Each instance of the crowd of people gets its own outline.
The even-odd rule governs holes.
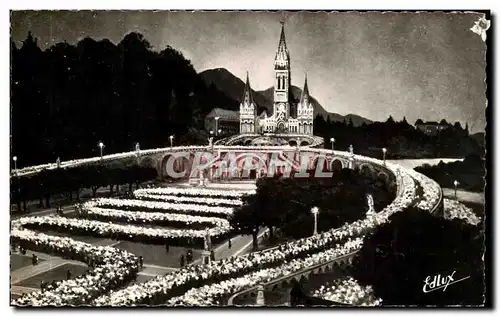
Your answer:
[[[293,259],[289,262],[285,261],[282,265],[273,268],[261,269],[237,278],[232,278],[218,283],[214,283],[198,288],[191,289],[179,297],[174,297],[168,301],[167,305],[202,306],[211,306],[225,304],[224,300],[230,295],[244,289],[260,284],[264,284],[284,276],[298,272],[306,268],[331,261],[345,255],[349,255],[362,247],[362,238],[348,238],[346,242],[342,244],[336,244],[333,248],[299,259]]]
[[[163,187],[161,188],[153,188],[141,189],[134,191],[134,195],[136,196],[148,194],[149,195],[163,195],[186,196],[213,197],[236,198],[240,198],[246,195],[251,194],[255,194],[255,190],[219,190],[210,188],[198,188],[188,187],[184,188],[178,187]]]
[[[29,293],[22,296],[13,303],[18,305],[37,306],[58,306],[90,304],[94,298],[118,287],[125,285],[135,278],[139,270],[139,260],[135,255],[119,249],[111,247],[93,246],[89,244],[76,241],[70,238],[52,236],[25,229],[18,223],[12,223],[11,238],[13,242],[20,245],[25,249],[30,249],[74,260],[85,262],[94,268],[83,275],[73,279],[57,281],[49,285],[43,286],[43,290]]]
[[[117,209],[109,209],[97,207],[90,208],[85,208],[81,214],[81,217],[91,220],[106,221],[119,222],[131,224],[154,224],[158,226],[165,226],[190,230],[198,231],[206,228],[210,228],[210,233],[215,236],[229,232],[231,228],[228,220],[224,218],[216,217],[197,216],[171,213],[150,212],[130,211],[125,211]]]
[[[360,286],[357,281],[351,277],[344,278],[333,280],[330,284],[324,285],[313,291],[312,295],[330,301],[343,303],[355,306],[378,306],[382,304],[382,300],[374,297],[373,289],[369,286]]]
[[[208,206],[194,201],[190,201],[187,203],[171,203],[154,201],[150,201],[131,199],[101,198],[89,201],[83,204],[83,207],[87,209],[95,207],[107,207],[118,208],[123,210],[132,209],[135,211],[152,211],[156,210],[166,212],[173,213],[177,212],[185,214],[211,214],[217,216],[231,215],[233,212],[233,207]]]
[[[481,222],[481,218],[476,215],[471,208],[468,207],[458,201],[451,199],[444,199],[444,206],[445,218],[452,219],[457,218],[462,220],[471,225],[477,225]]]
[[[140,284],[135,284],[116,290],[120,286],[125,285],[140,269],[140,259],[128,253],[109,247],[96,247],[66,238],[56,237],[35,233],[25,228],[37,227],[58,228],[66,232],[73,232],[117,239],[130,239],[136,241],[157,239],[164,243],[172,245],[181,238],[204,238],[205,232],[182,230],[166,230],[99,222],[83,219],[75,219],[59,217],[28,217],[13,221],[13,231],[18,238],[24,241],[35,240],[35,244],[42,248],[49,247],[49,252],[58,252],[77,260],[87,262],[90,257],[98,263],[91,272],[75,279],[63,281],[50,291],[36,292],[21,299],[16,303],[35,305],[88,304],[103,306],[119,306],[143,304],[152,305],[169,303],[186,305],[213,304],[222,298],[233,293],[311,265],[330,261],[341,255],[352,253],[361,247],[363,237],[379,225],[385,223],[393,213],[404,210],[415,200],[416,192],[415,180],[419,182],[424,191],[423,201],[432,201],[436,199],[432,187],[420,179],[414,178],[412,172],[389,164],[385,165],[398,175],[399,193],[395,200],[382,211],[349,224],[345,223],[342,227],[305,238],[283,244],[277,247],[241,256],[227,258],[202,265],[187,265],[176,271]],[[247,193],[227,191],[192,188],[157,188],[153,189],[141,189],[143,193],[155,195],[174,195],[231,197],[238,198]],[[137,203],[128,205],[124,202],[123,207],[140,207]],[[199,209],[211,209],[206,204]],[[165,203],[175,207],[182,204]],[[115,207],[119,207],[121,202],[116,202]],[[164,203],[155,201],[150,203]],[[88,254],[90,248],[92,255]]]
[[[195,291],[200,289],[204,286],[213,285],[231,279],[236,279],[252,273],[278,267],[286,262],[307,258],[313,255],[333,248],[350,239],[359,238],[387,220],[390,215],[409,206],[415,198],[415,181],[407,174],[400,171],[402,187],[400,194],[391,205],[387,206],[384,210],[368,218],[361,219],[350,224],[345,224],[340,228],[309,237],[287,243],[275,248],[255,252],[248,255],[228,258],[202,266],[189,266],[168,275],[155,278],[147,282],[131,286],[121,290],[111,292],[96,300],[96,304],[103,305],[123,306],[133,304],[144,304],[151,305],[164,304],[167,300],[175,297],[177,293],[185,293],[189,290]]]

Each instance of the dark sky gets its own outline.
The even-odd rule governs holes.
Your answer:
[[[472,132],[483,131],[485,126],[485,58],[486,46],[480,36],[469,30],[478,18],[479,14],[403,13],[291,13],[286,15],[286,38],[291,57],[293,85],[302,86],[307,71],[310,91],[328,111],[344,114],[353,113],[375,120],[385,120],[391,114],[396,120],[406,116],[411,124],[417,119],[459,121],[463,124],[467,121]],[[11,15],[13,39],[19,44],[31,29],[44,49],[59,41],[75,42],[87,36],[97,39],[108,38],[117,44],[130,31],[139,31],[158,51],[169,45],[179,50],[192,62],[197,71],[224,67],[243,80],[248,69],[253,89],[265,89],[273,85],[273,61],[279,38],[281,13],[263,12],[212,12],[90,11],[14,11]]]

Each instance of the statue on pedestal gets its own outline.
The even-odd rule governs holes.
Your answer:
[[[204,186],[204,180],[203,171],[201,170],[199,170],[200,174],[199,179],[199,184],[200,186]]]
[[[56,160],[57,168],[60,168],[61,164],[60,158],[59,156]]]
[[[349,152],[352,154],[354,154],[353,150],[353,146],[352,143],[349,147]]]
[[[209,251],[210,251],[212,247],[211,246],[211,241],[210,230],[208,229],[206,229],[205,241],[204,250]]]
[[[367,216],[371,216],[375,214],[374,203],[374,202],[373,198],[371,194],[367,194],[367,201],[368,207]]]
[[[264,306],[265,304],[264,291],[264,287],[261,285],[260,284],[257,288],[257,295],[256,302],[256,306]]]

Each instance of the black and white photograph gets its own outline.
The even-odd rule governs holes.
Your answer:
[[[396,307],[487,307],[487,237],[493,209],[486,193],[489,186],[487,155],[492,146],[487,142],[489,75],[487,57],[491,45],[491,11],[346,11],[60,10],[10,10],[10,25],[9,122],[10,205],[10,306],[16,310],[37,307],[202,307],[373,308]]]

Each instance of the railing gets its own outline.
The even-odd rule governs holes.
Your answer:
[[[439,197],[438,202],[430,212],[432,214],[442,216],[445,214],[435,214],[438,212],[444,212],[444,198],[442,188],[440,188],[439,193]]]
[[[340,256],[332,260],[322,263],[313,266],[279,278],[273,280],[264,284],[260,284],[265,288],[297,277],[297,276],[301,276],[305,274],[311,274],[315,271],[317,271],[321,268],[334,264],[344,259],[348,259],[353,257],[359,250]],[[227,305],[232,306],[235,298],[239,296],[244,295],[251,292],[257,291],[259,285],[240,291],[232,295],[228,300]]]
[[[350,256],[354,256],[359,250],[336,258],[327,262],[319,264],[314,266],[294,273],[286,276],[281,277],[267,283],[263,284],[264,288],[277,283],[294,278],[299,275],[303,275],[309,273],[313,273],[310,271],[314,271],[320,268],[337,262],[342,259]],[[232,305],[235,298],[239,296],[244,295],[247,293],[253,292],[257,290],[258,286],[254,286],[245,290],[240,291],[232,295],[228,300],[228,305]],[[430,212],[431,214],[435,212],[438,208],[442,207],[443,199],[443,195],[442,190],[439,190],[440,195],[437,203],[435,204]],[[400,194],[400,186],[403,184],[399,178],[400,173],[395,175],[398,187],[397,196]],[[339,303],[339,305],[344,305],[346,304]],[[387,169],[390,169],[385,166]]]
[[[119,153],[95,157],[78,159],[67,161],[61,161],[59,165],[56,163],[50,163],[22,168],[11,171],[11,176],[25,176],[39,172],[43,170],[50,170],[60,168],[70,168],[95,163],[111,161],[119,159],[140,157],[171,152],[188,151],[196,151],[205,150],[209,151],[214,150],[233,150],[256,151],[260,151],[264,150],[271,151],[281,151],[286,150],[291,151],[297,148],[293,146],[260,146],[256,147],[250,146],[215,146],[211,147],[207,146],[187,146],[169,147]],[[312,150],[321,151],[324,149],[316,149],[308,147],[302,147],[302,150]],[[338,151],[334,151],[335,155],[345,156],[346,153]]]

